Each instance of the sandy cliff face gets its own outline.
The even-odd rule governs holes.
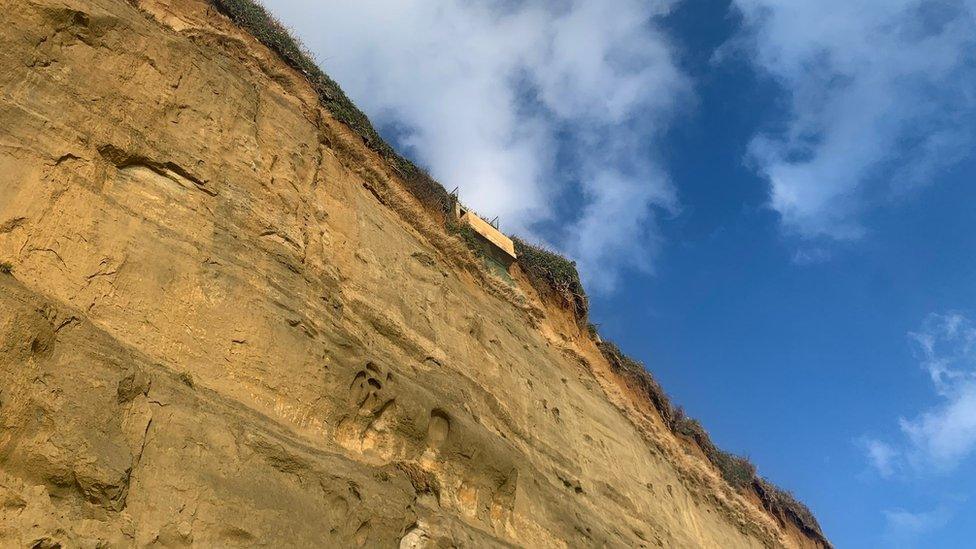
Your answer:
[[[541,301],[514,266],[514,288],[486,274],[463,245],[433,221],[358,137],[324,111],[306,81],[202,0],[0,0],[0,260],[13,264],[13,275],[0,275],[0,546],[146,546],[593,546],[742,547],[816,544],[726,486],[703,460],[685,450],[619,379],[568,312]]]

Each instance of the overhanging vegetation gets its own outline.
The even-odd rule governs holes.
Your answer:
[[[581,322],[586,320],[588,313],[588,299],[580,279],[575,263],[560,255],[544,248],[527,243],[516,237],[512,239],[514,243],[519,262],[534,285],[545,290],[551,289],[573,307],[576,319]]]

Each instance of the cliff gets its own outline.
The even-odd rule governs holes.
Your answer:
[[[207,0],[4,0],[0,44],[0,260],[0,371],[0,545],[40,547],[165,546],[452,546],[787,547],[827,545],[819,531],[756,486],[732,487],[692,440],[676,433],[632,372],[611,360],[581,320],[582,297],[563,298],[515,263],[511,283],[495,278],[419,192],[413,169],[329,102],[331,92]]]

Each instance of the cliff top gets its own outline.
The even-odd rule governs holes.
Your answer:
[[[717,448],[700,422],[686,416],[682,408],[673,404],[667,394],[643,364],[627,356],[614,344],[601,338],[596,327],[588,322],[588,298],[573,260],[511,235],[520,266],[541,295],[555,299],[570,310],[575,318],[599,343],[598,347],[608,361],[645,397],[676,436],[696,446],[734,489],[754,493],[764,509],[780,521],[790,521],[806,535],[830,546],[812,512],[790,493],[757,474],[755,466],[746,459]],[[428,208],[430,214],[447,226],[452,220],[449,214],[452,200],[444,185],[432,178],[429,173],[401,154],[379,135],[367,116],[353,103],[337,83],[320,69],[298,39],[266,9],[254,0],[210,0],[219,10],[277,54],[288,64],[303,75],[316,91],[323,106],[362,138],[365,145],[385,159],[414,197]]]

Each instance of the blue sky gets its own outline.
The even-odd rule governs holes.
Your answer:
[[[721,447],[749,456],[764,474],[808,503],[838,547],[968,547],[976,534],[976,461],[976,258],[973,132],[976,127],[976,1],[828,0],[817,1],[755,0],[480,2],[268,0],[267,5],[301,36],[323,66],[401,149],[417,159],[479,211],[502,217],[503,228],[559,248],[578,261],[592,295],[592,317],[604,333],[647,364],[677,402],[702,420]]]

